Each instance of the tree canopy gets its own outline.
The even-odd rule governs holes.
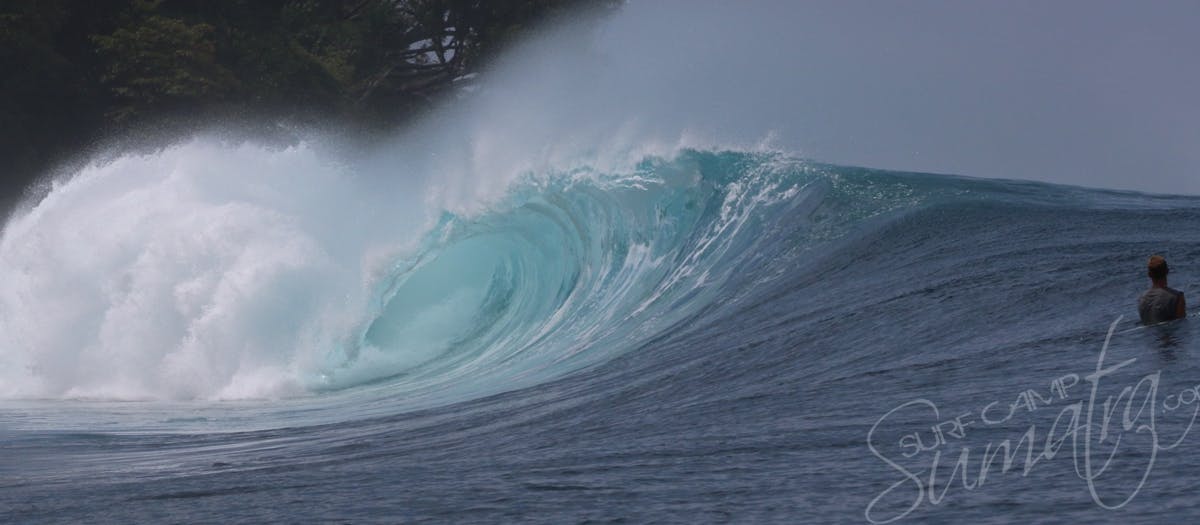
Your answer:
[[[11,0],[0,4],[0,148],[5,167],[4,184],[10,197],[53,160],[103,137],[155,128],[157,133],[184,133],[192,123],[208,118],[241,115],[305,122],[331,120],[361,126],[386,126],[429,106],[461,76],[476,70],[499,50],[547,18],[581,6],[616,7],[617,0],[93,0]]]

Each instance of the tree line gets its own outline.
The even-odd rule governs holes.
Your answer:
[[[615,8],[621,0],[88,0],[8,0],[0,5],[0,164],[8,201],[36,175],[57,160],[107,137],[130,136],[157,140],[186,132],[198,123],[218,119],[241,119],[247,122],[333,122],[358,128],[386,127],[433,104],[460,77],[476,70],[505,46],[548,18],[582,7]]]

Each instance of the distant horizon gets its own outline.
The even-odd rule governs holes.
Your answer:
[[[782,144],[805,157],[836,164],[987,178],[1025,179],[1098,188],[1169,194],[1200,194],[1200,105],[1193,101],[1200,88],[1200,68],[1189,67],[1200,40],[1193,24],[1200,19],[1200,2],[1127,3],[1114,1],[963,3],[941,0],[922,0],[895,4],[861,1],[800,3],[769,1],[730,5],[708,2],[632,2],[605,27],[602,51],[622,65],[661,93],[643,102],[642,115],[667,119],[683,113],[703,128],[742,138],[775,134]],[[696,117],[695,108],[705,108],[712,114]]]

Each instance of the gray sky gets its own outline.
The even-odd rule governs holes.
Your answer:
[[[891,169],[951,173],[980,177],[1033,179],[1053,182],[1164,193],[1200,193],[1200,2],[1028,1],[842,1],[832,2],[635,0],[600,33],[601,54],[613,70],[590,79],[594,85],[609,88],[642,119],[677,123],[722,137],[751,140],[776,132],[779,144],[818,160]]]

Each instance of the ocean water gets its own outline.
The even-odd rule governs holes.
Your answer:
[[[502,184],[466,184],[440,171],[425,179],[369,177],[306,146],[274,150],[197,141],[152,155],[125,157],[66,178],[8,221],[0,245],[0,522],[569,522],[1008,523],[1015,521],[1185,522],[1200,515],[1200,431],[1191,428],[1200,406],[1197,320],[1141,328],[1134,311],[1148,254],[1163,253],[1173,265],[1172,285],[1200,298],[1200,199],[827,165],[768,150],[679,148],[637,155],[628,163],[579,162],[526,168]]]

